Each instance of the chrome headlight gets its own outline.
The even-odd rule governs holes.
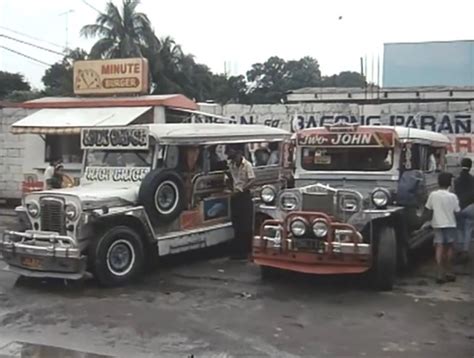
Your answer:
[[[280,197],[280,204],[282,209],[285,210],[289,211],[294,210],[298,207],[299,203],[299,198],[295,193],[287,192],[288,193],[283,193]]]
[[[389,203],[390,199],[390,194],[386,189],[382,188],[377,188],[372,192],[371,197],[371,199],[374,206],[378,208],[382,208],[386,207]]]
[[[65,210],[65,214],[68,219],[72,221],[76,219],[78,219],[77,218],[79,211],[76,205],[71,203],[70,203],[66,205]]]
[[[326,221],[322,219],[317,219],[313,222],[313,226],[312,227],[314,235],[319,238],[325,237],[328,233],[329,229],[328,225]]]
[[[40,212],[40,208],[38,203],[33,201],[26,204],[26,208],[28,213],[31,217],[36,218],[39,216]]]
[[[261,199],[264,203],[269,204],[273,202],[276,196],[276,192],[274,188],[271,186],[264,186],[261,191],[260,196]]]
[[[307,229],[308,226],[306,221],[302,218],[296,218],[291,221],[290,226],[290,230],[294,236],[300,237],[304,235],[306,233]]]

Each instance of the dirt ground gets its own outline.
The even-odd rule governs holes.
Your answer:
[[[20,278],[10,272],[0,272],[0,357],[121,357],[411,357],[474,357],[474,265],[458,266],[458,282],[442,285],[433,283],[433,264],[428,255],[418,255],[418,263],[409,273],[399,278],[395,290],[385,293],[375,292],[367,288],[364,278],[359,276],[319,277],[289,274],[275,281],[263,282],[256,267],[250,263],[229,261],[214,250],[205,253],[181,256],[165,260],[159,268],[131,286],[113,289],[99,289],[93,280],[73,284],[58,280],[35,280]],[[0,233],[14,218],[0,211]]]

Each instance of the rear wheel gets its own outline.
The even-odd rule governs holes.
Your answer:
[[[128,226],[117,226],[105,232],[95,243],[91,248],[91,256],[92,270],[96,278],[102,286],[119,286],[128,283],[137,277],[143,270],[145,261],[144,256],[143,243],[137,232]]]
[[[384,226],[379,229],[378,236],[378,243],[374,257],[372,276],[372,282],[375,288],[379,290],[392,290],[395,281],[397,265],[397,245],[395,231],[392,227]]]

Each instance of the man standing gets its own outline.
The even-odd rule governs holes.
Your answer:
[[[253,231],[253,203],[250,189],[255,180],[255,175],[251,163],[244,158],[242,150],[230,150],[228,156],[230,159],[229,169],[232,182],[233,194],[231,200],[231,207],[232,221],[235,235],[232,258],[237,259],[245,259],[250,251]]]
[[[465,262],[469,261],[469,245],[472,238],[473,231],[474,211],[474,178],[470,173],[472,166],[472,160],[469,158],[463,158],[461,162],[461,172],[459,176],[455,181],[455,192],[459,200],[461,211],[458,222],[459,238],[459,244],[458,248],[460,261]]]
[[[442,283],[456,280],[451,267],[453,252],[453,246],[456,240],[457,235],[456,224],[456,213],[460,212],[459,203],[457,196],[448,191],[451,185],[452,177],[450,173],[439,173],[438,182],[440,189],[432,192],[429,196],[425,208],[432,212],[432,220],[431,224],[434,232],[434,243],[436,251],[435,256],[438,267],[436,282]]]

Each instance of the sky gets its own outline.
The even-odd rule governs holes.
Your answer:
[[[405,42],[463,40],[474,39],[474,27],[472,21],[474,10],[474,0],[468,0],[276,0],[142,0],[139,10],[148,15],[158,36],[172,36],[185,52],[194,54],[197,61],[208,65],[214,72],[223,73],[225,66],[230,74],[244,74],[254,63],[263,62],[270,56],[276,55],[288,60],[310,55],[318,60],[323,75],[331,75],[345,70],[360,71],[360,57],[367,58],[368,78],[377,84],[377,63],[383,59],[383,42]],[[61,59],[60,55],[38,49],[1,36],[5,35],[60,52],[67,46],[71,48],[80,47],[89,50],[95,40],[82,38],[79,33],[82,26],[94,22],[97,16],[96,9],[103,10],[107,0],[0,0],[0,47],[0,71],[21,72],[34,87],[42,88],[41,79],[48,65]],[[30,56],[45,63],[41,64],[8,51],[4,47]],[[122,0],[114,0],[117,5]]]

